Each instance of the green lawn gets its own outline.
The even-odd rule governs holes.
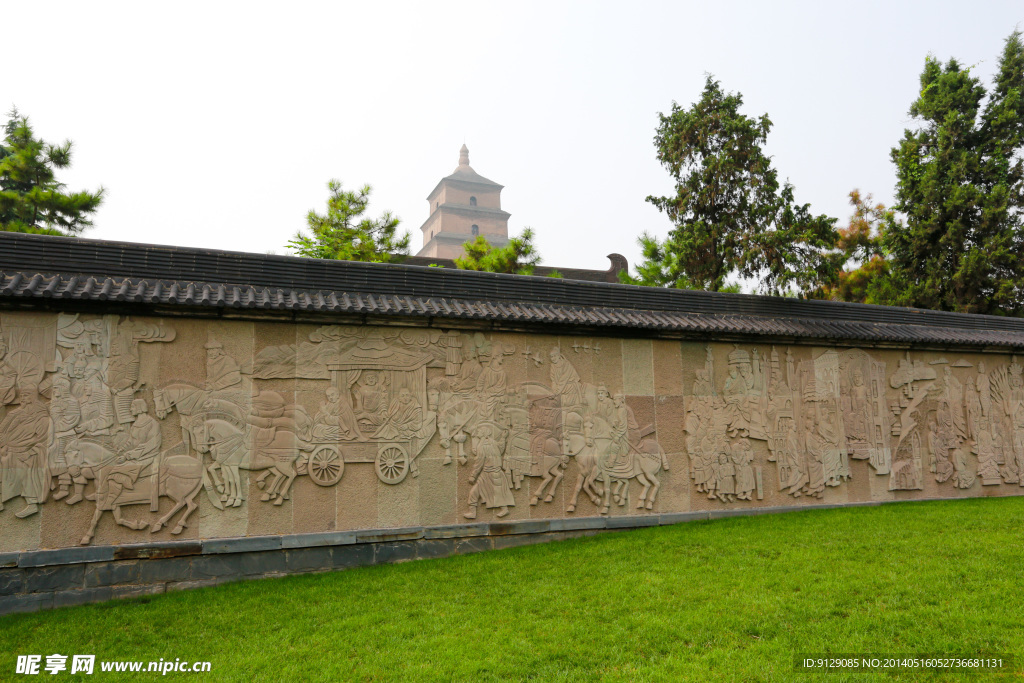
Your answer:
[[[1024,666],[1024,501],[1023,497],[918,503],[737,518],[641,530],[451,558],[226,585],[144,599],[0,617],[0,679],[13,678],[15,654],[92,653],[99,659],[183,659],[212,661],[212,675],[168,674],[173,678],[216,680],[698,680],[920,680],[923,673],[806,675],[792,670],[796,652],[978,654],[1013,654],[1018,678]],[[931,678],[962,681],[966,677],[947,673]],[[98,680],[117,680],[114,674],[96,674]],[[72,679],[65,671],[51,680]]]

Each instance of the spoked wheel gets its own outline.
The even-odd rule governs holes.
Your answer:
[[[344,461],[339,450],[335,446],[323,445],[311,452],[307,466],[309,476],[317,485],[326,487],[336,484],[341,479],[344,469]]]
[[[387,484],[394,485],[404,481],[409,471],[410,462],[406,450],[399,445],[389,444],[379,450],[376,461],[376,471],[380,480]]]

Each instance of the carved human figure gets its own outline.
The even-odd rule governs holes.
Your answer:
[[[840,441],[837,423],[837,416],[831,403],[825,401],[818,430],[822,438],[821,444],[823,457],[822,461],[826,485],[831,486],[839,486],[842,481],[850,478],[850,472],[846,453]]]
[[[929,424],[927,438],[929,450],[933,458],[930,470],[935,474],[936,481],[940,483],[947,481],[953,475],[953,467],[949,460],[949,444],[945,434],[939,432],[945,432],[934,422]]]
[[[313,439],[319,441],[344,440],[357,439],[364,442],[367,438],[361,433],[354,413],[348,401],[343,401],[339,390],[332,386],[327,388],[325,395],[326,401],[319,403],[319,411],[315,416],[312,431]]]
[[[1018,405],[1013,417],[1013,457],[1018,475],[1019,485],[1024,487],[1024,405]]]
[[[981,404],[976,386],[973,378],[968,378],[964,395],[964,399],[966,410],[966,421],[967,437],[977,441],[979,436],[979,427],[982,419],[981,410]]]
[[[403,387],[396,398],[388,409],[385,422],[374,436],[376,438],[393,440],[398,439],[412,439],[421,428],[423,422],[422,407],[407,387]]]
[[[865,442],[869,441],[869,431],[871,422],[869,402],[862,372],[860,368],[854,368],[849,389],[849,413],[843,417],[848,438],[856,441]]]
[[[358,420],[374,426],[379,426],[385,421],[388,404],[388,394],[387,387],[380,381],[379,374],[373,371],[366,371],[353,391],[355,402],[354,411]]]
[[[591,420],[595,423],[593,435],[600,437],[612,437],[613,423],[615,419],[616,410],[608,390],[604,384],[597,386],[595,401],[589,412]]]
[[[981,407],[982,416],[992,419],[992,410],[991,387],[990,380],[986,372],[984,361],[979,361],[978,366],[978,375],[976,383]]]
[[[797,430],[792,419],[787,419],[783,429],[785,447],[780,451],[778,462],[778,473],[780,490],[785,490],[795,497],[800,497],[803,488],[809,481],[801,463],[799,437]]]
[[[461,364],[457,381],[455,383],[456,390],[462,392],[475,390],[477,380],[483,368],[479,360],[479,354],[477,348],[474,344],[470,343],[463,354],[463,360]]]
[[[68,496],[72,481],[72,477],[67,460],[66,451],[69,441],[75,437],[75,428],[81,420],[81,411],[79,403],[71,394],[69,381],[66,377],[60,376],[53,380],[51,395],[50,412],[53,433],[50,438],[48,457],[50,476],[57,476],[59,489],[53,496],[53,500],[60,500]]]
[[[120,433],[114,437],[114,446],[118,455],[113,466],[104,469],[101,478],[97,483],[97,505],[102,509],[112,509],[115,503],[123,490],[133,490],[143,470],[153,467],[161,446],[160,424],[149,415],[146,403],[143,399],[134,399],[131,405],[133,421],[127,432]]]
[[[475,388],[478,400],[482,402],[491,418],[497,417],[498,411],[507,391],[507,376],[502,366],[504,358],[500,352],[495,351],[487,365],[479,374]]]
[[[942,386],[943,396],[946,401],[950,419],[951,437],[955,440],[954,447],[957,447],[966,436],[968,431],[964,414],[964,387],[952,373],[952,369],[948,366],[944,368]]]
[[[693,388],[693,396],[711,396],[716,394],[713,382],[713,364],[712,347],[708,344],[705,348],[706,354],[705,364],[703,368],[697,368],[695,371],[695,380]]]
[[[221,342],[212,339],[203,347],[207,349],[207,375],[206,388],[211,391],[218,391],[241,384],[241,374],[237,362],[225,353]]]
[[[729,453],[723,450],[719,455],[717,466],[715,469],[715,496],[723,502],[733,502],[736,498],[736,467],[729,455]]]
[[[562,355],[557,347],[549,351],[550,367],[550,377],[552,388],[555,394],[560,397],[562,407],[567,409],[583,405],[583,393],[579,375],[575,369]]]
[[[892,476],[890,488],[896,490],[913,490],[922,488],[921,476],[917,466],[917,460],[914,453],[911,439],[904,439],[899,445],[893,460]]]
[[[751,495],[755,488],[755,478],[753,466],[753,455],[749,443],[745,439],[733,445],[732,452],[732,461],[735,468],[736,478],[736,497],[740,500],[752,500]]]
[[[616,467],[629,466],[633,458],[633,445],[639,443],[639,426],[636,420],[634,412],[626,403],[624,394],[618,391],[612,400],[613,406],[613,416],[611,421],[613,445],[612,451],[614,455],[612,466]]]
[[[752,436],[762,439],[766,436],[761,425],[763,418],[760,413],[760,388],[757,381],[760,376],[760,364],[757,350],[753,350],[753,360],[748,352],[737,347],[729,355],[729,375],[725,382],[723,392],[726,405],[726,423],[730,436]]]
[[[999,470],[997,457],[995,453],[993,439],[991,433],[988,429],[979,429],[976,444],[978,463],[978,474],[982,479],[982,485],[994,485],[1002,483],[1002,479]]]
[[[511,484],[502,466],[502,449],[490,426],[485,426],[480,428],[473,438],[473,448],[477,461],[469,480],[472,484],[469,496],[470,511],[464,514],[465,519],[476,519],[478,504],[483,503],[488,509],[499,508],[496,517],[505,517],[509,512],[508,507],[515,505]]]
[[[6,358],[8,350],[7,344],[1,332],[0,335],[0,405],[7,405],[13,403],[16,398],[16,393],[17,374],[14,368],[9,365]]]
[[[73,392],[80,405],[81,418],[75,428],[76,434],[93,436],[100,435],[107,435],[114,424],[113,402],[108,388],[99,373],[91,373],[75,382]]]
[[[695,396],[690,402],[686,420],[687,442],[687,450],[690,456],[691,466],[690,470],[698,491],[707,491],[714,481],[713,462],[717,460],[714,435],[714,406],[708,398]]]
[[[531,439],[530,430],[530,402],[526,387],[522,386],[508,393],[501,412],[502,424],[510,430],[504,456],[503,467],[511,476],[513,487],[518,491],[524,478],[530,474],[532,462],[538,462],[548,439],[553,439],[549,421],[541,420]]]
[[[813,422],[807,418],[804,422],[804,442],[808,481],[806,488],[806,494],[821,497],[823,493],[825,485],[824,454],[824,443],[820,436],[816,433]]]
[[[47,465],[48,442],[51,432],[51,420],[47,406],[39,400],[37,386],[29,381],[16,387],[20,405],[6,415],[0,427],[0,505],[20,495],[27,505],[15,515],[19,518],[25,518],[38,512],[38,506],[46,500],[50,478]]]

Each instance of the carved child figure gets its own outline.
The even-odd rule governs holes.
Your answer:
[[[716,490],[716,495],[722,502],[732,502],[736,500],[736,467],[726,451],[722,451],[719,456],[718,465],[715,472],[716,478],[715,486]]]

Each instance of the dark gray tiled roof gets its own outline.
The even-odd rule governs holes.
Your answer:
[[[736,338],[750,336],[840,344],[958,346],[1024,349],[1024,320],[834,302],[674,290],[408,266],[333,261],[9,233],[0,233],[0,302],[59,307],[63,303],[179,308],[183,312],[200,309],[265,310],[310,314],[479,321],[506,327],[541,327],[553,330],[663,336]]]

